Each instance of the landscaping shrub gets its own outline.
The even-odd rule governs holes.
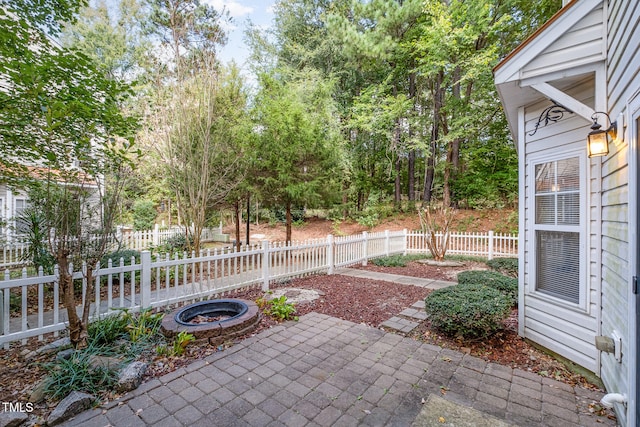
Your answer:
[[[510,300],[498,290],[482,284],[460,284],[434,291],[425,298],[425,309],[434,328],[452,337],[461,337],[468,340],[481,339],[489,336],[503,328],[503,322],[510,313]]]
[[[470,284],[470,283],[486,285],[498,290],[508,297],[512,306],[516,305],[518,300],[518,282],[516,278],[506,276],[494,271],[471,270],[458,273],[457,278],[459,284]]]
[[[133,205],[133,222],[134,230],[138,231],[143,230],[150,230],[154,228],[157,215],[157,212],[153,201],[147,200],[136,200]]]
[[[407,263],[418,259],[422,259],[425,257],[422,255],[393,255],[385,257],[372,259],[371,261],[374,265],[378,266],[387,267],[405,267]]]
[[[193,244],[193,238],[190,236],[188,241],[186,236],[183,232],[172,236],[166,239],[163,244],[158,247],[158,253],[168,253],[183,252],[188,250],[190,245]]]
[[[494,258],[496,259],[489,260],[485,263],[492,269],[508,276],[516,278],[518,277],[518,258]]]
[[[131,265],[131,259],[133,256],[136,260],[140,260],[140,252],[135,250],[129,249],[123,249],[104,255],[100,261],[100,265],[104,268],[108,266],[108,260],[111,259],[113,266],[120,266],[120,259],[123,258],[124,260],[124,265]]]

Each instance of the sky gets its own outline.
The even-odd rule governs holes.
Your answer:
[[[248,56],[248,49],[244,42],[244,32],[246,28],[247,20],[260,27],[266,28],[270,26],[274,16],[272,9],[276,0],[201,0],[205,3],[212,5],[216,10],[220,11],[225,6],[233,20],[232,26],[226,28],[228,36],[228,44],[222,48],[219,53],[220,58],[223,62],[228,63],[233,60],[242,68]]]

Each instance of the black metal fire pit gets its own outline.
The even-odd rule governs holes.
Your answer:
[[[183,307],[164,316],[161,329],[164,334],[171,338],[183,331],[193,334],[197,341],[207,341],[212,345],[218,345],[228,340],[247,334],[257,327],[260,320],[258,307],[254,302],[240,299],[218,299],[196,303]]]

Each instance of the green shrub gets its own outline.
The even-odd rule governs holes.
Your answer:
[[[188,240],[187,237],[184,233],[180,233],[167,238],[158,248],[158,252],[163,253],[167,253],[184,252],[189,250],[189,246],[193,244],[193,239],[190,235]]]
[[[472,270],[458,273],[457,278],[459,284],[470,284],[470,283],[486,285],[498,290],[508,297],[512,305],[516,305],[518,300],[518,282],[516,278],[506,276],[494,271]]]
[[[518,277],[518,258],[494,258],[496,259],[489,260],[485,263],[492,269],[506,275],[514,278]]]
[[[123,249],[104,255],[100,261],[100,266],[104,268],[108,266],[108,260],[111,259],[113,266],[120,266],[120,260],[122,257],[124,261],[124,265],[131,265],[131,259],[133,256],[136,260],[140,260],[140,252],[135,250],[129,249]]]
[[[133,222],[134,230],[138,231],[143,230],[149,230],[154,228],[155,222],[157,216],[157,212],[153,202],[149,200],[136,200],[133,205]]]
[[[414,261],[418,259],[422,259],[425,257],[422,255],[392,255],[385,257],[372,259],[371,261],[374,265],[378,266],[387,267],[405,267],[408,262]]]
[[[465,339],[479,339],[487,337],[503,328],[503,322],[510,313],[510,300],[499,291],[486,285],[476,284],[460,284],[434,291],[425,298],[425,309],[434,328],[452,337],[461,337]]]

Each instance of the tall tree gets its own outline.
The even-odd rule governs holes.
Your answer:
[[[150,8],[149,22],[147,28],[148,32],[160,38],[164,50],[163,55],[170,58],[170,65],[177,76],[181,78],[189,72],[188,68],[192,68],[201,64],[205,67],[209,66],[211,58],[216,56],[218,46],[225,44],[227,39],[221,23],[230,20],[228,12],[224,10],[220,12],[209,5],[198,0],[147,0]]]
[[[190,78],[182,80],[180,84],[166,89],[169,93],[155,117],[156,129],[162,131],[153,135],[161,138],[161,144],[157,147],[169,186],[175,193],[180,214],[188,226],[185,231],[193,243],[191,248],[198,253],[200,249],[200,237],[211,209],[224,203],[229,193],[236,189],[244,179],[246,143],[250,129],[246,111],[247,98],[238,68],[232,67],[219,72],[214,58],[210,58],[207,67],[202,67]]]
[[[144,35],[142,26],[147,18],[141,4],[136,0],[119,0],[116,6],[109,7],[106,0],[98,0],[90,5],[81,9],[77,21],[65,26],[62,36],[62,43],[66,46],[71,46],[83,52],[104,70],[109,78],[130,82],[142,75],[146,68],[150,67],[150,53],[152,49],[152,42]]]
[[[92,273],[99,258],[106,251],[112,228],[112,212],[117,203],[117,190],[102,181],[110,169],[121,169],[133,147],[131,137],[137,122],[135,118],[124,115],[121,110],[122,101],[129,93],[128,87],[111,80],[85,55],[75,49],[58,46],[52,39],[60,34],[60,21],[73,21],[79,3],[60,0],[36,2],[18,0],[0,7],[0,79],[3,85],[0,91],[0,166],[3,170],[2,181],[13,179],[13,183],[23,188],[45,186],[52,189],[45,201],[37,203],[42,207],[49,248],[59,266],[59,280],[68,314],[71,342],[78,347],[85,346],[90,303],[95,296]],[[71,262],[87,264],[85,272],[88,287],[83,296],[76,295],[69,269]],[[97,231],[103,238],[92,241],[88,236]],[[81,316],[76,311],[77,305],[85,305]],[[86,191],[88,185],[95,191]],[[115,190],[105,194],[107,188]]]
[[[255,100],[253,113],[258,132],[254,139],[252,150],[255,154],[255,182],[264,201],[271,206],[284,207],[286,214],[286,241],[291,242],[292,207],[319,205],[335,197],[339,190],[339,181],[343,165],[338,123],[335,117],[330,85],[311,72],[305,70],[304,77],[279,70],[280,74],[260,75],[260,90]]]

